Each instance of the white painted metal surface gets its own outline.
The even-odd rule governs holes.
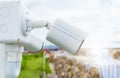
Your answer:
[[[7,67],[7,59],[6,46],[5,44],[0,44],[0,78],[8,78]]]
[[[24,46],[21,46],[13,44],[7,44],[6,47],[7,56],[7,60],[8,64],[7,62],[8,69],[9,75],[8,73],[9,77],[7,78],[17,78],[19,76],[21,67],[22,55],[23,50],[24,52],[23,47]]]

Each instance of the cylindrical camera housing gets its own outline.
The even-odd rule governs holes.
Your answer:
[[[81,30],[65,22],[61,20],[56,20],[50,27],[50,31],[48,32],[47,39],[48,40],[59,46],[63,49],[71,53],[72,54],[76,54],[79,50],[87,35],[86,33],[85,33]]]

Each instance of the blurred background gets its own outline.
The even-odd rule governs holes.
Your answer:
[[[104,48],[116,48],[120,47],[120,0],[23,0],[23,2],[25,6],[29,10],[32,17],[35,17],[48,20],[48,21],[53,22],[55,19],[60,18],[67,20],[69,22],[79,28],[84,30],[89,33],[89,35],[86,40],[82,47],[86,47],[89,48],[93,47]],[[47,34],[48,30],[44,28],[42,29],[34,29],[37,30],[42,30],[40,31],[33,31],[33,35],[34,34],[40,37],[42,36],[44,40],[45,38],[45,34]],[[45,45],[54,45],[50,43],[51,42],[46,41]]]

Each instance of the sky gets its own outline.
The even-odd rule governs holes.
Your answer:
[[[31,17],[44,19],[47,20],[52,23],[53,21],[54,23],[55,19],[60,18],[64,19],[70,22],[70,23],[78,28],[82,29],[88,33],[89,33],[89,35],[86,40],[85,42],[85,46],[91,46],[91,44],[95,44],[92,46],[96,46],[97,45],[99,47],[104,45],[105,46],[110,46],[114,47],[119,46],[120,38],[120,18],[120,1],[118,0],[23,0],[23,2],[25,6],[29,10]],[[33,31],[33,33],[41,38],[45,39],[46,35],[48,32],[49,31],[44,28],[40,29],[37,29]],[[49,44],[48,41],[47,44]]]

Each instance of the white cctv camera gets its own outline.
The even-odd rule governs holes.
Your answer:
[[[70,52],[72,54],[76,54],[79,50],[87,35],[87,34],[82,31],[83,30],[78,29],[74,26],[62,20],[59,19],[57,20],[52,24],[48,27],[50,27],[50,31],[48,32],[47,39],[48,40],[57,45],[68,52]]]
[[[63,49],[71,53],[72,54],[74,54],[79,51],[79,50],[87,35],[82,31],[76,28],[70,24],[67,23],[62,20],[57,20],[52,24],[49,23],[49,22],[37,19],[28,18],[27,16],[29,16],[25,9],[21,3],[20,0],[0,0],[0,43],[2,43],[6,45],[8,47],[2,50],[5,50],[1,52],[0,53],[5,53],[4,54],[0,54],[1,55],[0,57],[6,56],[2,59],[4,62],[5,63],[1,62],[0,65],[0,78],[8,78],[10,77],[5,77],[4,74],[6,75],[6,70],[3,74],[2,72],[6,69],[5,65],[1,65],[4,64],[8,64],[6,63],[6,58],[7,58],[11,65],[13,66],[10,67],[13,72],[11,72],[11,73],[14,78],[18,78],[17,77],[19,73],[16,76],[16,72],[18,71],[14,71],[16,68],[20,69],[20,65],[16,65],[16,64],[20,64],[22,59],[22,50],[23,52],[22,46],[23,46],[29,50],[32,51],[39,51],[43,46],[43,41],[40,39],[31,34],[31,32],[33,28],[37,28],[46,27],[49,31],[47,36],[47,40],[48,40],[57,45]],[[14,64],[14,66],[12,65]],[[6,53],[8,54],[5,54]],[[15,67],[16,66],[18,67]]]
[[[49,23],[47,21],[31,19],[32,18],[26,18],[27,15],[25,11],[23,6],[21,5],[20,1],[16,0],[11,0],[13,1],[4,1],[0,2],[0,22],[0,42],[3,43],[9,44],[10,43],[18,44],[22,45],[26,47],[32,51],[39,51],[42,47],[43,42],[39,39],[36,37],[32,36],[29,34],[33,28],[48,27],[49,27],[48,29],[50,30],[47,36],[47,40],[48,40],[59,46],[65,50],[73,54],[75,54],[79,49],[86,37],[86,34],[82,31],[76,28],[70,24],[67,23],[61,20],[57,20],[52,24],[49,25]]]

